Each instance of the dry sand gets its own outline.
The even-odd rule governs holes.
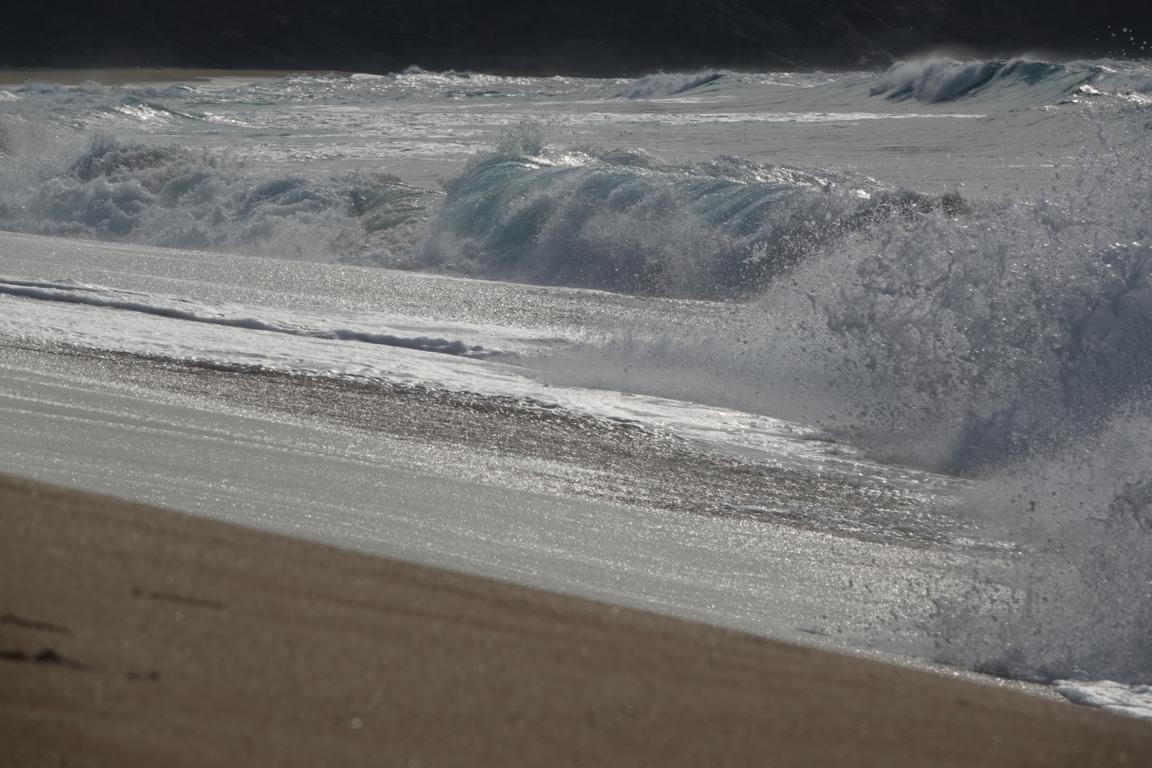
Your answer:
[[[1152,765],[1152,724],[1019,693],[430,568],[379,559],[124,502],[0,476],[0,766],[225,766],[476,765],[1083,766]]]

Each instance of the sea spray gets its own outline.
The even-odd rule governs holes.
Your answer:
[[[1152,207],[1146,112],[1133,109],[1088,123],[1100,131],[1054,188],[1039,196],[971,204],[961,216],[938,209],[885,220],[843,236],[770,283],[757,301],[733,307],[711,327],[678,329],[675,335],[647,337],[643,328],[538,364],[558,379],[724,404],[817,425],[876,457],[970,476],[970,490],[941,504],[939,513],[973,524],[972,537],[1010,554],[977,559],[966,592],[942,585],[926,632],[937,639],[941,661],[998,674],[1040,680],[1109,678],[1133,684],[1152,680],[1152,302]]]
[[[1122,412],[1103,431],[1070,444],[1062,450],[990,473],[948,511],[978,521],[986,534],[1017,542],[1017,549],[1005,565],[986,565],[964,594],[937,598],[935,616],[927,629],[937,638],[939,660],[1004,676],[1049,681],[1060,679],[1115,680],[1131,684],[1152,683],[1152,414],[1142,405],[1137,412]]]
[[[1146,192],[1152,182],[1142,114],[1136,112],[1124,127],[1113,117],[1109,137],[1101,134],[1080,165],[1045,196],[984,206],[961,218],[931,215],[851,235],[832,261],[849,279],[828,281],[828,265],[815,265],[816,284],[797,287],[813,296],[839,345],[837,367],[860,386],[871,415],[858,426],[860,435],[890,433],[892,452],[908,437],[919,452],[932,440],[943,469],[966,471],[1025,455],[1033,449],[1099,429],[1119,405],[1147,395],[1152,369],[1152,204]]]
[[[793,321],[800,334],[779,347],[814,351],[812,390],[835,390],[837,412],[825,414],[825,423],[878,456],[973,476],[972,489],[941,511],[977,523],[989,541],[1011,541],[1017,550],[1004,561],[992,559],[978,567],[968,593],[939,598],[930,632],[939,639],[941,660],[1014,677],[1100,679],[1146,684],[1152,677],[1152,202],[1147,111],[1127,108],[1103,116],[1086,111],[1097,137],[1047,195],[978,205],[963,217],[946,217],[937,212],[855,233],[789,278],[789,289],[808,296],[815,321]]]

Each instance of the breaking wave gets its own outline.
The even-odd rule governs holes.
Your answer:
[[[547,151],[538,137],[521,147],[508,146],[474,161],[462,175],[448,184],[445,203],[431,226],[423,255],[423,266],[483,277],[653,295],[698,298],[749,297],[812,253],[848,233],[882,219],[940,207],[955,212],[964,204],[957,198],[934,199],[886,188],[873,180],[834,173],[760,164],[738,158],[722,157],[706,163],[675,167],[642,150],[620,150],[595,154]]]
[[[409,252],[431,201],[439,196],[411,186],[388,174],[356,173],[318,179],[299,176],[264,177],[250,173],[224,156],[172,146],[155,146],[96,137],[61,169],[57,166],[35,169],[15,165],[0,178],[0,227],[15,231],[197,249],[229,249],[288,258],[325,258],[335,254],[351,258],[370,250],[376,255]]]
[[[1053,104],[1080,94],[1096,95],[1100,94],[1121,95],[1152,92],[1152,69],[1126,62],[1122,72],[1103,63],[1054,63],[1020,58],[1005,60],[964,60],[942,57],[923,59],[897,62],[875,81],[869,91],[872,96],[883,96],[890,100],[914,100],[930,103],[952,102],[964,99],[1009,99],[1023,106]]]
[[[559,379],[729,405],[812,424],[878,458],[968,476],[971,489],[941,513],[972,521],[989,541],[1015,543],[1017,554],[980,561],[971,591],[939,600],[929,631],[939,639],[940,660],[993,673],[1039,680],[1108,678],[1132,684],[1152,683],[1152,376],[1152,170],[1146,109],[1126,108],[1100,117],[1096,141],[1054,187],[1038,195],[973,204],[960,216],[938,208],[870,221],[869,226],[849,229],[764,286],[761,297],[737,308],[716,327],[680,330],[656,341],[633,336],[540,365]]]
[[[872,96],[882,95],[890,99],[913,99],[931,103],[953,101],[958,99],[1021,86],[1045,86],[1048,92],[1061,95],[1078,85],[1089,82],[1095,75],[1094,70],[1078,70],[1064,65],[1019,59],[1007,61],[981,60],[967,61],[944,58],[898,62],[882,75],[870,90]]]
[[[868,227],[852,227],[770,284],[745,313],[747,331],[760,337],[755,361],[767,376],[788,365],[824,371],[804,378],[809,393],[818,381],[828,390],[834,411],[796,414],[799,419],[819,419],[885,458],[952,472],[971,472],[1017,460],[1102,428],[1122,404],[1152,396],[1152,202],[1146,115],[1136,108],[1127,117],[1112,115],[1079,167],[1041,196],[966,204],[960,216],[944,207],[914,209],[907,215],[871,220]],[[752,364],[740,376],[757,376]]]
[[[748,297],[822,247],[876,221],[940,207],[957,210],[963,203],[895,190],[864,177],[756,163],[731,156],[689,165],[672,165],[643,150],[573,151],[549,149],[538,125],[511,130],[498,148],[477,158],[440,193],[413,187],[388,174],[356,172],[332,176],[269,176],[253,173],[224,155],[179,147],[126,142],[99,136],[67,159],[30,168],[10,162],[0,176],[0,228],[23,232],[206,250],[231,250],[285,258],[332,259],[388,267],[429,269],[472,276],[654,295],[700,298]]]
[[[695,74],[657,73],[645,76],[631,83],[618,95],[622,98],[633,99],[651,99],[678,95],[717,83],[727,76],[722,72],[704,72]]]
[[[1080,167],[1040,198],[1008,200],[975,208],[961,218],[934,212],[852,233],[829,254],[803,266],[769,293],[766,302],[782,302],[797,291],[808,297],[809,310],[792,296],[790,317],[769,313],[770,359],[777,366],[807,355],[803,387],[834,390],[835,411],[825,415],[827,425],[881,456],[972,476],[975,484],[948,512],[975,521],[996,540],[1016,542],[1021,556],[983,565],[969,594],[941,601],[932,629],[941,642],[941,660],[1011,676],[1041,679],[1113,679],[1135,684],[1152,682],[1152,415],[1152,198],[1147,116],[1142,109],[1129,109],[1097,123],[1097,143],[1086,148]]]
[[[181,84],[136,87],[108,86],[92,83],[77,85],[63,85],[30,82],[18,87],[11,92],[11,100],[20,101],[18,114],[26,118],[34,118],[43,126],[112,130],[120,128],[156,128],[181,123],[211,123],[220,121],[218,116],[198,108],[205,95],[192,86]]]

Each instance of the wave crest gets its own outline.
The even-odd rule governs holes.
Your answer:
[[[1020,59],[1004,60],[960,60],[948,58],[928,58],[920,60],[901,61],[889,68],[870,89],[870,96],[882,96],[892,100],[911,99],[931,103],[949,102],[964,98],[987,94],[1002,88],[1049,86],[1041,96],[1064,95],[1077,86],[1093,80],[1100,71],[1095,68]]]
[[[677,95],[716,83],[726,77],[724,72],[681,73],[654,73],[635,80],[619,93],[619,97],[629,99],[652,99]]]
[[[449,186],[445,204],[431,226],[423,257],[427,266],[483,277],[645,294],[699,298],[727,298],[751,295],[809,254],[844,234],[884,217],[939,206],[941,201],[888,189],[868,179],[725,158],[690,166],[665,165],[650,153],[617,151],[599,154],[544,152],[532,138],[533,155],[496,153],[477,160]]]

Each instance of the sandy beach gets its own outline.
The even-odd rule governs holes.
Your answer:
[[[810,649],[469,576],[371,557],[152,508],[10,478],[0,479],[0,681],[0,763],[6,766],[403,765],[585,765],[1138,766],[1152,763],[1152,725],[1009,690]]]

